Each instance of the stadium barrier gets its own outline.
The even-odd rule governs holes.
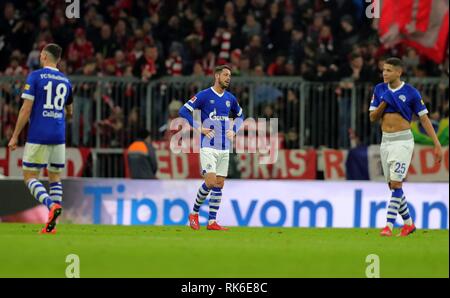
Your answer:
[[[340,148],[346,149],[351,147],[352,141],[360,144],[367,145],[379,143],[381,136],[379,126],[369,123],[368,110],[374,84],[346,82],[308,82],[299,77],[234,77],[230,89],[237,97],[246,117],[261,118],[279,118],[279,132],[285,136],[285,144],[290,148],[303,148],[324,146],[335,149]],[[83,146],[99,148],[126,148],[136,136],[139,127],[145,127],[150,130],[153,140],[166,140],[172,135],[168,129],[170,120],[177,116],[178,108],[198,91],[211,85],[213,79],[206,77],[167,77],[146,83],[132,77],[110,77],[70,76],[74,89],[74,119],[69,122],[67,133],[67,143],[76,146]],[[25,78],[2,76],[0,80],[0,140],[8,139],[20,106],[20,96]],[[439,112],[441,118],[448,109],[449,92],[448,81],[437,78],[413,78],[408,81],[420,90],[425,102],[429,103],[431,112]],[[357,140],[353,140],[349,136],[349,129],[355,134]],[[23,141],[26,134],[22,134]]]
[[[285,181],[237,180],[231,179],[226,182],[221,206],[217,218],[222,224],[230,226],[299,227],[328,227],[337,228],[366,227],[379,228],[384,226],[387,200],[391,195],[385,183],[359,181],[353,182]],[[64,211],[61,222],[84,224],[145,225],[187,225],[189,213],[201,180],[156,180],[104,179],[81,179],[64,179]],[[448,211],[449,199],[448,183],[405,183],[404,188],[411,214],[418,228],[448,229],[449,225]],[[18,206],[25,203],[32,207],[34,200],[20,181],[0,180],[0,193],[6,193],[6,188],[15,187],[15,196],[2,197],[0,211],[4,205]],[[208,215],[208,201],[200,208],[200,222],[205,225]],[[397,223],[401,224],[401,217],[397,216]]]
[[[379,151],[379,144],[369,146],[361,146],[348,150],[340,150],[328,148],[303,150],[299,149],[279,150],[277,161],[273,164],[262,164],[258,162],[258,154],[246,153],[234,153],[230,154],[229,178],[250,179],[286,179],[309,180],[319,179],[332,180],[361,180],[384,181]],[[125,159],[125,149],[114,149],[68,148],[66,152],[66,167],[63,173],[64,177],[95,177],[99,178],[128,177]],[[200,168],[199,157],[197,153],[176,154],[171,151],[166,143],[155,142],[158,170],[156,174],[156,179],[193,179],[200,178]],[[434,163],[433,147],[420,145],[416,145],[407,178],[408,182],[449,182],[449,156],[448,147],[443,148],[443,161],[439,164]],[[21,162],[22,163],[23,146],[14,151],[10,151],[6,148],[0,148],[0,175],[15,177],[22,176]]]
[[[379,145],[371,145],[370,147],[362,146],[348,150],[339,150],[327,148],[318,151],[318,171],[323,171],[325,180],[360,180],[385,181],[382,169]],[[443,160],[439,165],[434,162],[433,150],[432,146],[415,145],[413,155],[406,180],[409,182],[449,182],[449,154],[448,147],[443,147]]]

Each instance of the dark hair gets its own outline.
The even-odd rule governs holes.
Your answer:
[[[350,57],[351,60],[353,60],[357,58],[362,58],[362,55],[360,53],[354,52],[353,52]]]
[[[146,129],[142,128],[138,130],[137,136],[138,138],[143,140],[147,138],[149,135],[150,137],[150,132]]]
[[[55,61],[59,60],[61,57],[62,52],[62,48],[58,45],[53,43],[50,43],[45,46],[43,50],[50,54],[54,57]]]
[[[221,73],[224,69],[228,69],[231,73],[231,67],[227,65],[221,65],[216,67],[215,66],[214,74]]]
[[[392,57],[387,59],[386,59],[384,63],[387,64],[392,65],[396,67],[399,67],[403,69],[404,66],[402,60],[396,57]]]

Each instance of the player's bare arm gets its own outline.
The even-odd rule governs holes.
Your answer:
[[[377,121],[377,120],[381,119],[385,109],[387,107],[387,103],[383,101],[378,107],[378,108],[370,112],[369,117],[370,117],[370,121],[373,122]]]
[[[197,130],[199,133],[204,135],[211,139],[215,137],[214,136],[215,134],[213,129],[212,129],[201,127],[202,128],[197,128]]]
[[[73,115],[73,104],[72,104],[65,106],[65,110],[66,116],[67,119],[71,119]]]
[[[226,137],[230,140],[232,140],[235,135],[234,131],[232,130],[227,130],[226,133]]]
[[[17,148],[18,140],[20,134],[27,123],[28,123],[32,109],[33,105],[33,101],[31,100],[27,100],[25,99],[23,104],[20,110],[14,132],[8,145],[8,146],[11,150],[15,150]]]
[[[432,139],[434,144],[434,150],[433,152],[435,157],[435,161],[436,163],[440,163],[442,159],[442,148],[434,129],[430,121],[428,116],[425,114],[420,117],[420,121],[422,125],[427,133]]]

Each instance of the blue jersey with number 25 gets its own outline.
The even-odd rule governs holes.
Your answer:
[[[421,116],[428,113],[427,109],[418,90],[406,83],[403,82],[397,89],[391,90],[386,82],[376,85],[369,110],[371,111],[376,109],[380,105],[382,101],[385,101],[388,105],[384,111],[384,113],[399,113],[403,118],[409,122],[411,122],[413,113],[419,116]]]

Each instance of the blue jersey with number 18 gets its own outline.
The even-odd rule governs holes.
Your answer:
[[[27,141],[29,143],[53,145],[54,144],[65,144],[65,111],[64,107],[72,103],[72,87],[70,82],[67,77],[56,68],[48,67],[33,71],[28,77],[22,95],[22,99],[34,101],[31,113]]]

